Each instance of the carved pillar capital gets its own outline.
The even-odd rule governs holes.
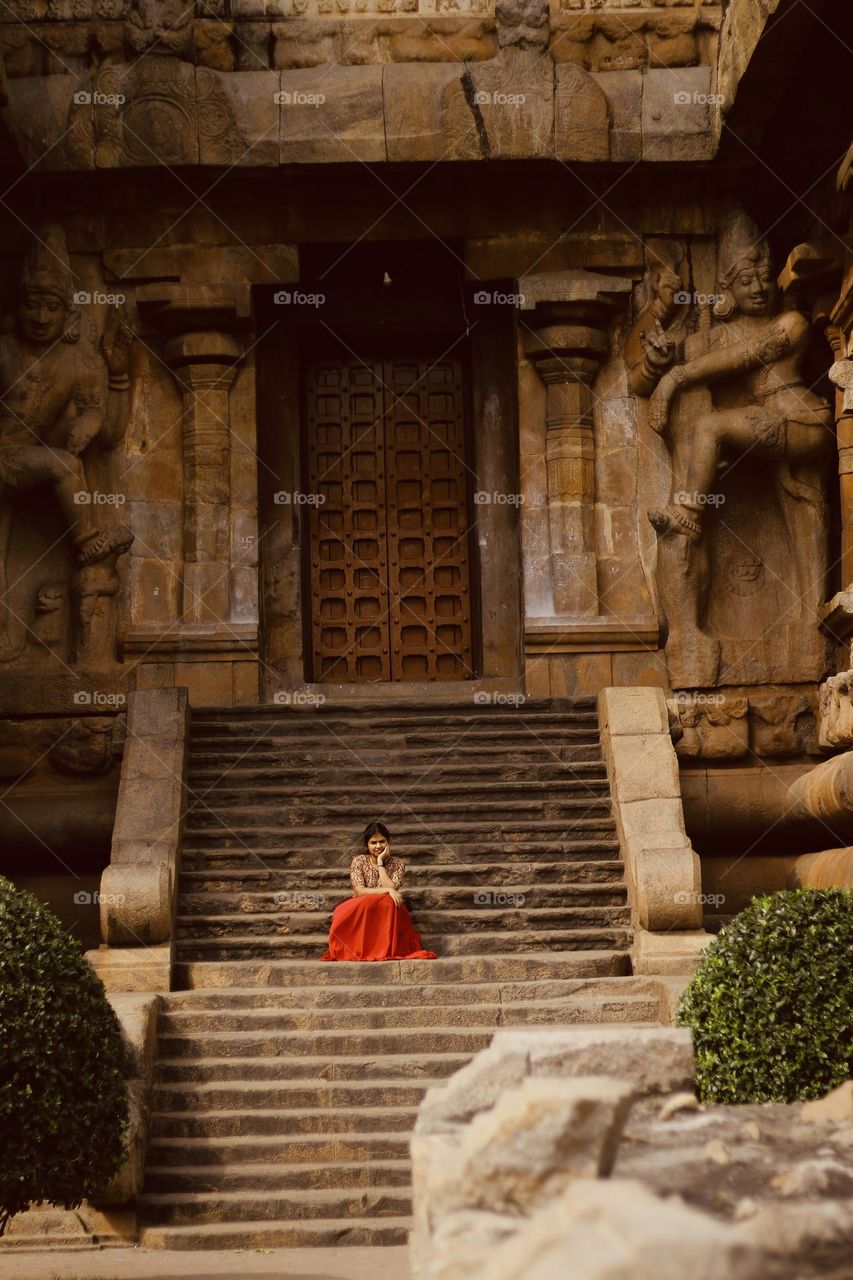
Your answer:
[[[617,307],[628,297],[633,283],[628,279],[605,277],[581,270],[530,275],[518,281],[522,302],[525,350],[546,386],[546,461],[554,608],[560,616],[592,617],[599,614],[594,528],[595,466],[593,382],[609,351],[608,328]]]

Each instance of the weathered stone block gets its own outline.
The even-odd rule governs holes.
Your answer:
[[[448,143],[444,130],[444,98],[448,86],[461,83],[461,72],[458,64],[438,63],[432,65],[393,63],[384,68],[383,81],[384,116],[387,141],[387,157],[389,161],[438,161],[446,157]],[[473,119],[469,117],[467,123],[473,132]]]
[[[465,93],[474,118],[483,153],[487,159],[521,159],[554,156],[554,65],[537,51],[506,48],[491,62],[469,64],[465,74]]]
[[[197,84],[199,115],[199,163],[244,166],[276,166],[279,161],[279,110],[276,98],[279,88],[279,77],[277,72],[243,71],[227,73],[200,68],[197,72]]]
[[[737,1228],[675,1200],[662,1200],[640,1183],[623,1179],[604,1181],[576,1181],[568,1185],[560,1198],[542,1209],[512,1240],[505,1242],[490,1264],[490,1280],[543,1280],[570,1275],[575,1280],[682,1280],[688,1275],[697,1280],[758,1280],[766,1271],[761,1249],[745,1241]]]
[[[611,738],[619,735],[669,733],[669,724],[665,698],[659,689],[641,687],[617,688],[612,687],[601,690],[598,699],[599,722],[602,730],[606,729]]]
[[[662,1028],[578,1027],[574,1028],[498,1029],[490,1046],[449,1079],[445,1086],[428,1090],[419,1110],[415,1133],[427,1136],[446,1134],[494,1104],[505,1089],[516,1087],[526,1076],[570,1078],[597,1074],[629,1082],[639,1096],[689,1088],[693,1080],[693,1046],[689,1030]]]
[[[686,161],[710,159],[714,151],[711,82],[711,67],[650,70],[644,77],[642,104],[642,159],[648,161]]]
[[[581,68],[570,63],[557,65],[555,72],[556,80],[554,110],[555,126],[555,151],[558,159],[589,162],[609,160],[610,153],[608,101],[595,79]]]
[[[644,76],[640,70],[623,70],[594,75],[592,78],[606,98],[610,122],[609,138],[610,142],[609,158],[615,162],[632,162],[641,159],[642,149],[642,96]]]
[[[382,89],[382,68],[374,66],[338,67],[316,71],[312,69],[286,71],[281,74],[279,107],[280,113],[280,162],[325,163],[386,160],[386,152]]]
[[[623,803],[637,800],[658,799],[680,799],[680,786],[677,759],[668,735],[659,733],[613,735],[609,745],[609,753],[612,764],[612,784],[617,799]]]
[[[171,935],[172,923],[172,873],[168,866],[161,862],[157,863],[118,864],[110,863],[101,876],[100,907],[102,936],[109,946],[158,944],[167,940]]]

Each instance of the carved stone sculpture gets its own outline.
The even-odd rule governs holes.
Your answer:
[[[661,262],[651,264],[649,276],[649,296],[626,337],[624,354],[628,371],[629,384],[636,394],[647,397],[652,394],[659,380],[675,361],[677,353],[677,345],[669,329],[679,310],[676,295],[683,288],[680,276],[669,266]]]
[[[550,8],[547,0],[497,0],[495,9],[499,48],[543,49],[547,46],[550,35]]]
[[[79,317],[73,308],[72,276],[63,232],[57,227],[48,227],[35,238],[23,265],[15,330],[0,339],[0,598],[3,604],[0,625],[0,660],[9,660],[23,649],[27,624],[14,617],[6,586],[6,562],[14,518],[9,496],[44,488],[51,490],[72,543],[79,571],[72,588],[76,595],[78,632],[86,634],[87,582],[98,565],[115,578],[115,560],[129,548],[134,536],[126,526],[108,527],[97,520],[82,456],[101,438],[114,444],[124,433],[128,379],[126,360],[130,334],[113,332],[103,347],[108,359],[80,339]],[[86,645],[78,636],[78,656],[86,658]]]
[[[769,254],[754,225],[742,214],[730,220],[721,237],[714,326],[707,309],[685,346],[683,361],[660,373],[654,365],[670,353],[649,343],[637,378],[658,381],[649,403],[648,425],[665,437],[673,463],[670,501],[648,515],[658,535],[658,588],[668,627],[666,654],[672,687],[697,687],[767,680],[767,653],[742,649],[738,663],[721,661],[721,638],[728,633],[733,653],[751,610],[758,645],[772,627],[787,626],[786,638],[775,637],[779,669],[770,677],[784,681],[821,677],[815,613],[823,591],[825,506],[817,467],[831,442],[829,406],[806,385],[800,370],[810,335],[809,321],[796,309],[778,314]],[[781,541],[785,558],[770,570],[763,559],[775,542],[777,558]]]

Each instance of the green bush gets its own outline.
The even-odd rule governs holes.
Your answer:
[[[853,1065],[853,890],[833,889],[784,891],[758,899],[728,924],[708,947],[679,1004],[678,1022],[693,1029],[698,1094],[703,1101],[723,1103],[754,1103],[806,1099],[820,1096],[850,1076]]]
[[[0,1165],[0,1234],[11,1216],[36,1200],[72,1208],[104,1186],[121,1163],[127,1116],[124,1051],[119,1025],[99,979],[85,960],[79,944],[67,936],[59,920],[35,898],[0,877],[0,1130],[3,1150]]]

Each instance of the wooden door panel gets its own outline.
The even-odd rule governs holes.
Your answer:
[[[356,362],[318,362],[308,369],[307,419],[309,488],[326,499],[322,506],[309,509],[310,575],[314,680],[336,681],[405,680],[431,681],[473,678],[472,637],[462,363],[458,360],[389,360],[366,367]]]

